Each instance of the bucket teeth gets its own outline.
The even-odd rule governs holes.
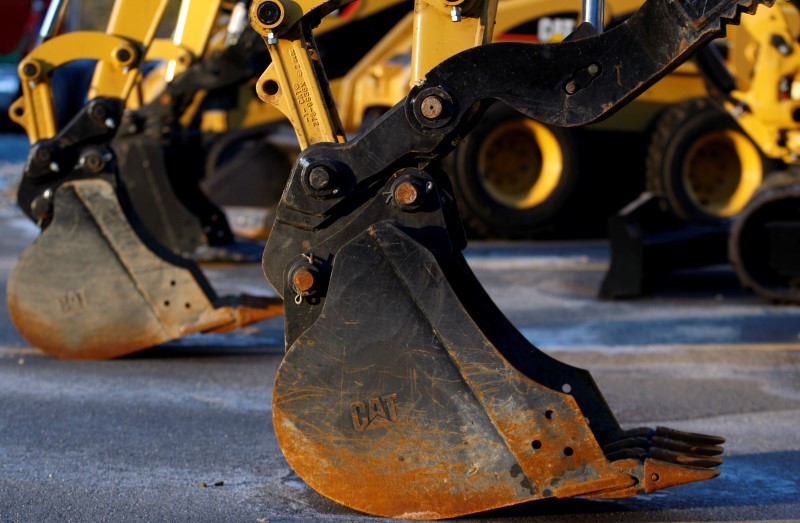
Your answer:
[[[614,460],[619,452],[631,449],[643,449],[651,455],[656,454],[664,457],[657,458],[667,461],[680,463],[690,459],[703,463],[714,461],[715,465],[701,465],[705,466],[715,466],[719,464],[714,457],[722,454],[724,450],[722,446],[710,442],[724,442],[722,438],[712,436],[682,432],[661,427],[654,430],[645,428],[634,429],[623,433],[626,437],[614,441],[603,446],[603,450],[609,459]],[[704,462],[702,458],[711,458]],[[667,434],[673,437],[665,436]]]
[[[644,465],[644,492],[648,493],[669,487],[712,479],[718,476],[720,472],[716,469],[702,467],[682,465],[661,461],[654,459],[647,459]]]
[[[682,441],[658,436],[654,436],[652,440],[653,445],[660,448],[686,454],[690,454],[706,456],[716,456],[720,454],[724,451],[723,447],[718,445],[692,444]]]
[[[617,451],[635,448],[646,449],[650,447],[651,443],[650,439],[645,437],[632,437],[618,440],[603,446],[603,451],[608,455]]]
[[[636,448],[626,448],[610,452],[606,452],[606,458],[610,461],[615,461],[629,459],[634,459],[642,461],[648,457],[647,451],[643,448],[634,447]]]
[[[603,452],[611,464],[627,471],[638,480],[632,486],[605,490],[583,495],[592,498],[620,498],[634,495],[643,492],[649,492],[683,484],[711,479],[718,475],[719,471],[714,468],[722,464],[723,460],[720,456],[724,449],[720,445],[725,439],[715,436],[689,433],[661,427],[654,429],[643,427],[621,431],[617,439],[603,445]]]
[[[716,467],[722,464],[723,459],[715,456],[701,456],[690,454],[686,454],[657,447],[650,448],[650,457],[662,461],[684,465],[688,465],[696,467],[703,467],[707,468]]]
[[[722,464],[723,443],[725,439],[715,436],[690,433],[662,427],[654,428],[642,427],[621,431],[618,438],[604,445],[603,450],[607,459],[614,464],[624,468],[631,465],[624,460],[636,460],[644,466],[636,473],[631,473],[639,479],[636,484],[627,488],[612,489],[588,494],[585,497],[600,498],[619,498],[633,495],[642,492],[650,492],[677,485],[710,479],[718,475],[720,471],[713,469]]]
[[[721,445],[726,442],[724,438],[717,436],[686,432],[659,426],[655,430],[655,435],[675,440],[682,441],[688,444],[701,445]]]

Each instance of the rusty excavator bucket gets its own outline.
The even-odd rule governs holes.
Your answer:
[[[146,232],[134,230],[135,217],[126,216],[111,184],[101,179],[86,179],[63,183],[56,191],[53,199],[54,215],[50,224],[18,260],[10,275],[7,291],[8,309],[13,322],[23,337],[35,346],[59,358],[108,358],[120,356],[198,332],[222,332],[283,313],[282,303],[278,299],[243,296],[218,298],[196,265],[173,254],[154,242],[142,239]]]
[[[221,212],[201,195],[194,180],[183,181],[180,192],[173,192],[167,160],[177,117],[188,102],[173,102],[173,95],[191,98],[194,78],[203,77],[203,67],[195,67],[168,89],[161,108],[156,101],[137,111],[125,111],[126,102],[167,4],[167,0],[116,0],[106,33],[80,32],[63,34],[47,40],[26,56],[19,67],[24,96],[12,106],[12,117],[25,128],[32,144],[18,191],[18,206],[42,228],[42,234],[23,253],[11,273],[7,288],[7,301],[11,319],[23,337],[36,346],[60,358],[109,358],[123,355],[194,333],[224,331],[283,313],[282,302],[278,298],[218,297],[195,264],[180,256],[202,243],[204,234],[222,243],[231,236]],[[71,120],[59,128],[51,88],[53,73],[62,65],[81,59],[96,61],[88,101]],[[217,6],[205,13],[202,5],[193,3],[193,13],[203,19],[217,16]],[[173,165],[176,176],[188,173]]]
[[[283,454],[299,476],[318,492],[353,509],[380,516],[419,519],[448,518],[550,497],[617,498],[714,478],[721,460],[723,438],[662,428],[621,428],[588,372],[554,360],[525,339],[494,305],[460,254],[466,242],[447,175],[434,163],[463,138],[492,101],[497,99],[546,124],[568,126],[591,123],[642,91],[745,12],[753,12],[760,2],[753,0],[648,0],[635,16],[602,35],[584,26],[561,44],[500,43],[471,48],[445,60],[425,75],[425,82],[355,139],[346,143],[317,143],[304,150],[292,170],[263,259],[265,275],[286,300],[286,354],[274,382],[273,423]],[[269,16],[274,0],[256,0],[251,7],[252,24],[279,52],[283,40],[302,31],[287,32]],[[296,70],[317,57],[311,41],[302,43],[309,56],[293,51]],[[290,83],[278,85],[266,72],[266,92],[288,97]]]

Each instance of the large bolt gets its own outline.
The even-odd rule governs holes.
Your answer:
[[[30,209],[39,224],[43,223],[48,218],[52,215],[53,210],[52,195],[52,191],[48,189],[47,191],[33,198],[30,205]]]
[[[397,185],[394,191],[394,197],[397,202],[405,206],[411,206],[417,203],[420,197],[419,191],[415,185],[408,180]]]
[[[272,26],[280,20],[282,13],[281,5],[273,1],[267,1],[260,5],[257,10],[257,19],[263,24],[267,26]]]
[[[125,48],[120,48],[115,51],[115,56],[117,60],[121,63],[127,63],[132,59],[132,54],[130,50]]]
[[[49,164],[52,159],[53,155],[52,150],[48,147],[39,147],[36,151],[34,156],[36,161],[42,165]]]
[[[324,190],[329,186],[331,179],[330,174],[326,168],[321,166],[317,166],[312,169],[309,174],[309,185],[316,190]]]
[[[301,295],[307,295],[313,290],[316,284],[316,278],[313,272],[305,268],[302,268],[295,271],[292,275],[292,284],[296,292]]]
[[[90,173],[98,173],[102,171],[105,166],[105,162],[99,151],[91,150],[86,152],[81,156],[80,161],[81,165]]]
[[[31,78],[37,75],[39,68],[33,63],[29,62],[24,65],[22,69],[23,74],[27,77]]]
[[[423,98],[420,110],[423,116],[428,119],[431,120],[438,118],[443,112],[443,105],[442,101],[439,97],[432,95]]]
[[[98,122],[104,122],[108,117],[108,109],[104,104],[96,102],[90,105],[89,110],[89,116],[94,120]]]

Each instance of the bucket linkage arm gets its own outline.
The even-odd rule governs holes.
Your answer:
[[[641,92],[745,12],[753,12],[760,2],[753,0],[682,1],[648,0],[638,13],[621,25],[600,35],[585,27],[560,44],[498,43],[468,49],[435,66],[408,96],[350,143],[317,143],[304,150],[292,170],[263,259],[264,274],[287,302],[285,331],[287,352],[278,373],[273,396],[273,420],[279,443],[293,469],[318,492],[352,508],[377,515],[420,519],[452,517],[548,497],[623,497],[717,476],[723,439],[662,428],[622,430],[588,372],[554,360],[529,343],[495,307],[460,254],[466,243],[447,176],[435,164],[463,138],[492,100],[499,100],[540,121],[559,126],[583,125],[601,118]],[[312,126],[314,111],[298,82],[266,85],[269,97],[291,97]],[[251,7],[251,22],[273,48],[285,34],[254,20],[262,6],[275,6],[276,0],[257,0]],[[469,12],[468,3],[460,4],[452,22]],[[313,39],[298,47],[313,57]]]

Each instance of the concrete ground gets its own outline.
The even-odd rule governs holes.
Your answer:
[[[528,338],[555,357],[590,370],[623,426],[658,425],[725,436],[728,440],[719,479],[622,500],[596,501],[574,499],[534,502],[465,519],[473,521],[720,521],[800,519],[800,311],[798,307],[766,304],[740,288],[727,267],[674,277],[656,294],[633,301],[605,302],[594,298],[609,257],[603,242],[476,244],[467,251],[469,261],[493,298]],[[29,346],[14,330],[4,306],[0,311],[0,521],[204,521],[259,522],[379,520],[349,510],[317,494],[292,472],[278,448],[271,422],[271,386],[283,353],[281,319],[273,319],[227,335],[194,336],[114,361],[81,362],[56,360]],[[0,285],[4,289],[16,257],[36,235],[35,228],[10,206],[0,207]],[[220,292],[271,292],[257,265],[208,269],[207,274]]]

